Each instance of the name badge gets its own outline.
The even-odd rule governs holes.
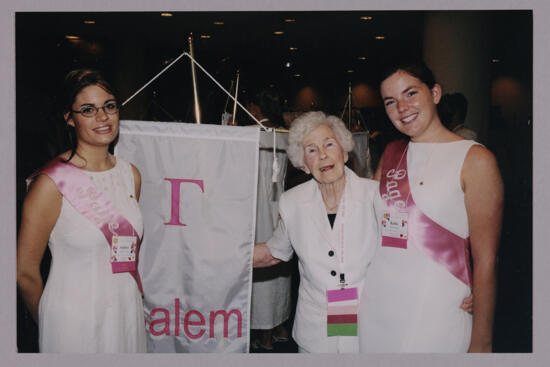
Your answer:
[[[383,216],[382,223],[382,246],[401,248],[406,249],[407,247],[408,219],[408,212],[390,211],[386,211]]]
[[[358,290],[356,286],[351,288],[340,288],[327,290],[327,300],[328,304],[327,315],[327,336],[357,336],[357,324],[358,302]]]
[[[115,273],[127,272],[136,270],[136,254],[137,240],[135,236],[112,236],[111,253],[111,258],[112,272]]]

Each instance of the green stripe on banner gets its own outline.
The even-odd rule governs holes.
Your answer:
[[[357,336],[357,324],[355,323],[351,323],[347,324],[328,324],[327,327],[327,335],[330,336]]]

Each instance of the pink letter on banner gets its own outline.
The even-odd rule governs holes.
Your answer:
[[[171,218],[169,222],[163,223],[166,225],[173,225],[186,226],[186,224],[180,222],[180,204],[180,187],[181,183],[192,183],[198,185],[204,194],[204,185],[203,180],[186,179],[164,178],[171,183]]]
[[[204,329],[200,329],[200,330],[197,334],[193,334],[189,329],[189,326],[203,326],[205,325],[205,321],[204,317],[199,311],[195,310],[191,310],[186,313],[186,314],[184,318],[184,330],[187,335],[189,338],[194,339],[198,339],[204,335],[205,331]],[[197,321],[191,321],[190,318],[194,315],[198,316],[199,320]]]
[[[162,312],[164,315],[164,317],[160,319],[152,320],[150,324],[149,330],[151,334],[155,336],[159,336],[163,334],[166,335],[170,335],[169,327],[170,321],[169,311],[165,308],[154,308],[150,314],[152,318],[157,312]],[[155,326],[158,324],[164,324],[164,328],[162,330],[158,331],[155,330]]]
[[[214,326],[215,318],[219,315],[223,315],[224,319],[224,327],[223,334],[226,339],[228,336],[228,329],[229,317],[232,313],[237,316],[237,337],[242,337],[242,316],[241,312],[237,309],[233,309],[228,312],[224,311],[226,310],[211,311],[210,316],[210,338],[214,338]]]
[[[179,298],[175,298],[174,302],[175,318],[175,336],[179,336],[180,334],[179,330],[180,326],[180,300]]]

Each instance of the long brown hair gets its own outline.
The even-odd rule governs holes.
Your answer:
[[[65,77],[63,85],[63,89],[61,97],[61,115],[64,116],[68,113],[72,114],[72,106],[78,94],[85,88],[92,85],[97,85],[109,93],[116,97],[116,92],[109,82],[107,81],[99,71],[91,69],[84,68],[70,71]],[[71,152],[70,157],[65,161],[70,161],[76,153],[77,144],[77,140],[75,128],[69,125],[65,122],[65,128]]]

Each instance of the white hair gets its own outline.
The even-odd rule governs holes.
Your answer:
[[[294,167],[301,169],[304,167],[304,148],[302,144],[304,138],[313,130],[322,125],[326,125],[331,128],[334,133],[336,139],[341,146],[344,152],[349,152],[353,149],[354,145],[352,134],[346,127],[343,121],[339,118],[335,116],[328,116],[319,111],[305,113],[292,122],[289,132],[287,154],[289,159]]]

